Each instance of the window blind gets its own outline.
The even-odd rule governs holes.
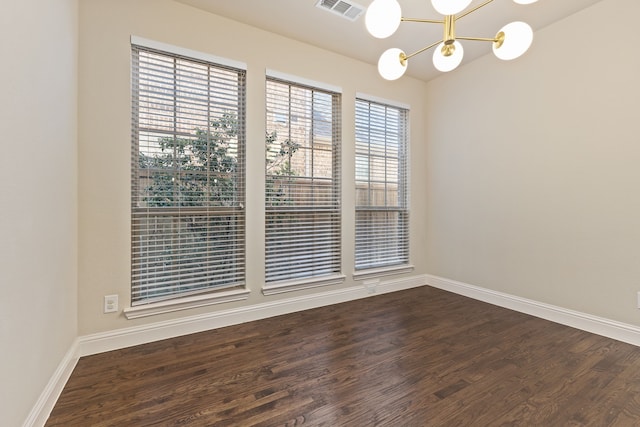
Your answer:
[[[244,153],[245,145],[245,71],[132,44],[132,280],[132,306],[198,293],[244,285],[245,273]]]
[[[355,270],[401,265],[409,263],[409,229],[407,145],[408,110],[362,99],[356,99],[356,111],[355,120],[356,142],[355,146],[356,194]]]
[[[268,77],[266,84],[266,210],[265,229],[266,253],[265,258],[266,284],[291,280],[311,279],[341,273],[341,239],[340,182],[339,157],[341,132],[340,95],[329,91]]]

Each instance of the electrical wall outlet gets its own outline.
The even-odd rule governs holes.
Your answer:
[[[118,310],[118,295],[116,294],[114,295],[108,295],[104,296],[104,313],[108,313],[117,312]]]

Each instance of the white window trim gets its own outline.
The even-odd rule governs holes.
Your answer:
[[[266,69],[266,79],[271,78],[286,81],[292,83],[315,88],[313,89],[317,89],[335,93],[342,94],[342,88],[338,86],[332,85],[322,82],[320,82],[281,72],[269,69]]]
[[[216,304],[245,300],[249,298],[250,292],[242,280],[231,287],[227,286],[229,290],[223,291],[212,289],[210,293],[184,294],[175,298],[136,305],[131,305],[123,309],[123,313],[127,319],[133,319],[200,307]],[[156,41],[132,35],[130,39],[131,47],[135,46],[139,48],[157,50],[164,54],[182,56],[190,60],[204,61],[213,65],[233,68],[242,72],[246,72],[247,67],[245,63]],[[240,205],[240,209],[244,210],[244,206]]]
[[[366,280],[385,276],[394,275],[412,272],[415,269],[414,265],[408,264],[410,265],[403,264],[405,265],[392,266],[377,268],[368,269],[354,272],[352,274],[353,280]]]
[[[145,317],[188,309],[223,303],[245,300],[249,297],[250,291],[246,289],[236,289],[224,292],[211,293],[185,297],[168,300],[125,308],[123,311],[126,318],[130,320]]]
[[[213,63],[246,71],[247,69],[247,64],[242,62],[220,57],[206,53],[185,48],[136,36],[131,34],[130,40],[130,44],[161,51],[168,53],[182,56]]]
[[[407,110],[411,110],[410,104],[408,104],[393,100],[391,100],[360,92],[356,92],[356,99],[360,99],[366,101],[382,104],[388,105],[389,106]]]
[[[296,280],[292,280],[277,282],[266,285],[262,288],[262,293],[266,296],[290,292],[305,289],[341,284],[345,281],[346,276],[341,274],[335,274],[314,278],[308,278]]]

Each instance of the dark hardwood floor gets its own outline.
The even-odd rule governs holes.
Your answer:
[[[426,426],[640,426],[640,348],[428,287],[423,287],[359,300],[81,358],[49,418],[47,426]]]

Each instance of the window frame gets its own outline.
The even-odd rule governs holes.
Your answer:
[[[339,284],[345,280],[345,276],[342,272],[342,226],[341,186],[342,180],[341,172],[342,114],[342,92],[341,88],[305,79],[271,70],[267,70],[265,82],[265,100],[266,132],[268,136],[278,123],[283,127],[292,123],[299,125],[298,120],[311,120],[311,134],[314,130],[314,116],[317,110],[311,109],[311,117],[298,117],[291,114],[291,91],[287,102],[290,110],[275,112],[275,101],[270,98],[277,95],[270,92],[269,85],[284,85],[299,90],[331,96],[331,184],[331,202],[321,210],[316,207],[302,207],[279,210],[272,202],[269,183],[275,181],[277,175],[269,172],[265,164],[265,282],[262,291],[264,295],[269,295],[303,289]],[[330,223],[331,245],[330,253],[333,261],[324,264],[312,257],[304,262],[317,263],[323,267],[330,265],[330,271],[319,274],[307,274],[313,267],[300,268],[294,272],[278,276],[274,264],[282,261],[281,254],[287,252],[292,253],[291,249],[279,249],[272,245],[275,238],[287,235],[285,231],[278,232],[269,218],[284,212],[292,218],[296,215],[312,215],[319,212],[328,212],[330,219],[323,224]],[[314,150],[315,134],[309,140],[310,150]],[[306,177],[312,182],[318,178],[313,175]],[[291,139],[292,132],[289,128],[286,140]],[[273,109],[273,121],[269,119],[270,109]],[[265,155],[269,157],[269,151],[265,150]],[[269,163],[266,157],[264,163]],[[292,175],[287,178],[292,180]]]
[[[246,186],[245,182],[246,112],[246,64],[138,37],[131,36],[132,78],[132,135],[131,202],[131,306],[123,310],[128,319],[224,302],[248,299],[249,291],[246,287],[246,214],[244,209]],[[140,90],[136,58],[140,50],[149,53],[204,66],[207,71],[206,84],[207,111],[222,103],[219,99],[211,101],[219,92],[212,92],[212,69],[219,71],[224,70],[238,75],[236,106],[237,129],[232,130],[235,134],[236,147],[224,153],[236,159],[233,172],[229,172],[233,186],[230,205],[226,206],[206,201],[199,207],[187,207],[179,203],[175,206],[159,207],[140,206],[140,188],[143,172],[138,163],[141,141],[140,112],[146,109],[140,107]],[[225,247],[233,260],[230,269],[234,272],[228,284],[221,285],[217,282],[207,287],[205,278],[197,290],[181,291],[156,298],[135,298],[133,293],[137,285],[134,276],[139,269],[134,263],[141,258],[136,254],[136,238],[140,232],[134,228],[145,210],[152,215],[166,215],[178,221],[186,217],[190,220],[202,217],[206,221],[221,215],[230,216],[233,241]],[[192,267],[191,271],[206,276],[211,267],[216,264],[217,255],[209,255],[213,250],[207,249],[207,258],[203,262],[205,267]],[[147,133],[177,138],[194,138],[194,135],[184,135],[175,128],[171,131],[154,131],[150,128]],[[210,230],[211,223],[208,224],[204,242],[215,242],[216,229]],[[206,113],[207,142],[211,134],[209,120],[213,121],[213,117]],[[174,91],[176,91],[177,71],[173,68]],[[208,167],[204,171],[208,176],[225,172],[212,172]],[[178,111],[176,105],[169,114],[177,117]],[[186,100],[185,105],[192,107],[197,101],[192,100],[193,105]],[[169,268],[169,272],[175,272],[175,266]],[[198,74],[194,74],[187,78],[195,79]],[[207,183],[208,188],[218,188]],[[176,250],[173,242],[169,246]],[[149,116],[155,110],[149,109]],[[210,243],[205,243],[206,247],[210,248]],[[187,257],[194,252],[187,252]]]
[[[355,199],[354,268],[353,279],[358,280],[366,280],[382,276],[405,273],[413,271],[414,267],[410,262],[410,199],[409,140],[410,130],[409,123],[410,109],[409,105],[383,99],[365,94],[357,93],[355,101],[355,135],[356,139],[354,150],[355,173],[354,180],[356,195]],[[372,184],[370,167],[372,162],[371,149],[371,132],[382,133],[384,144],[384,156],[377,155],[378,159],[384,159],[384,171],[385,179],[377,184],[382,184],[387,188],[388,159],[387,155],[389,135],[386,130],[389,109],[395,111],[399,116],[398,130],[395,138],[398,152],[396,168],[398,172],[397,181],[397,206],[388,206],[387,201],[386,189],[384,194],[385,202],[382,206],[372,204],[369,196],[368,203],[360,204],[358,200],[358,182],[364,182],[370,193]],[[366,213],[383,213],[387,214],[395,212],[399,215],[394,231],[399,235],[398,240],[400,246],[388,249],[388,262],[377,261],[362,254],[376,250],[367,245],[373,244],[375,239],[366,228],[373,228],[371,221],[359,219],[361,214]],[[374,129],[371,128],[371,106],[385,109],[384,117],[385,125]],[[365,157],[367,162],[367,180],[358,175],[358,158]],[[367,120],[366,128],[368,133],[364,141],[357,141],[360,137],[358,121],[364,116]],[[368,113],[364,114],[358,110],[363,105],[368,105]],[[362,145],[367,146],[366,155],[362,151]],[[398,252],[398,256],[393,260],[393,252]],[[359,242],[359,237],[364,235],[363,240]]]

